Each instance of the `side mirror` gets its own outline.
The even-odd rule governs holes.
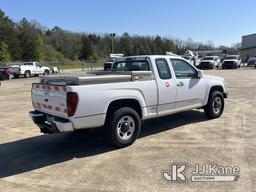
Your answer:
[[[203,76],[203,71],[202,70],[198,70],[197,76],[198,78],[202,78]]]

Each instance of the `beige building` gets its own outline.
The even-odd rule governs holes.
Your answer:
[[[240,50],[240,56],[243,62],[245,62],[251,57],[252,57],[256,56],[256,33],[254,34],[253,34],[242,36],[242,46]]]

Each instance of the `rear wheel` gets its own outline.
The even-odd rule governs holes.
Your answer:
[[[224,110],[224,99],[223,94],[219,91],[212,91],[209,96],[207,105],[204,107],[204,111],[207,117],[211,119],[217,118],[221,116]]]
[[[14,78],[19,78],[19,75],[16,74],[12,76],[14,76]]]
[[[43,75],[48,76],[49,74],[49,70],[45,70]]]
[[[133,109],[128,107],[124,107],[117,110],[111,115],[108,118],[106,124],[105,131],[106,139],[114,146],[118,148],[120,148],[128,146],[134,143],[138,136],[140,132],[141,126],[141,120],[137,112]]]
[[[24,76],[27,78],[29,78],[31,74],[30,71],[25,71]]]

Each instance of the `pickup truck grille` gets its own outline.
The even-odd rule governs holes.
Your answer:
[[[207,68],[207,69],[211,67],[211,63],[209,62],[201,62],[200,64],[200,68],[203,68],[201,69]]]
[[[225,60],[224,65],[234,65],[234,62],[232,61],[226,61]]]

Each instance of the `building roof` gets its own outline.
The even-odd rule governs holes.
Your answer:
[[[252,33],[254,34],[243,35],[242,37],[255,36],[256,36],[256,33]]]

